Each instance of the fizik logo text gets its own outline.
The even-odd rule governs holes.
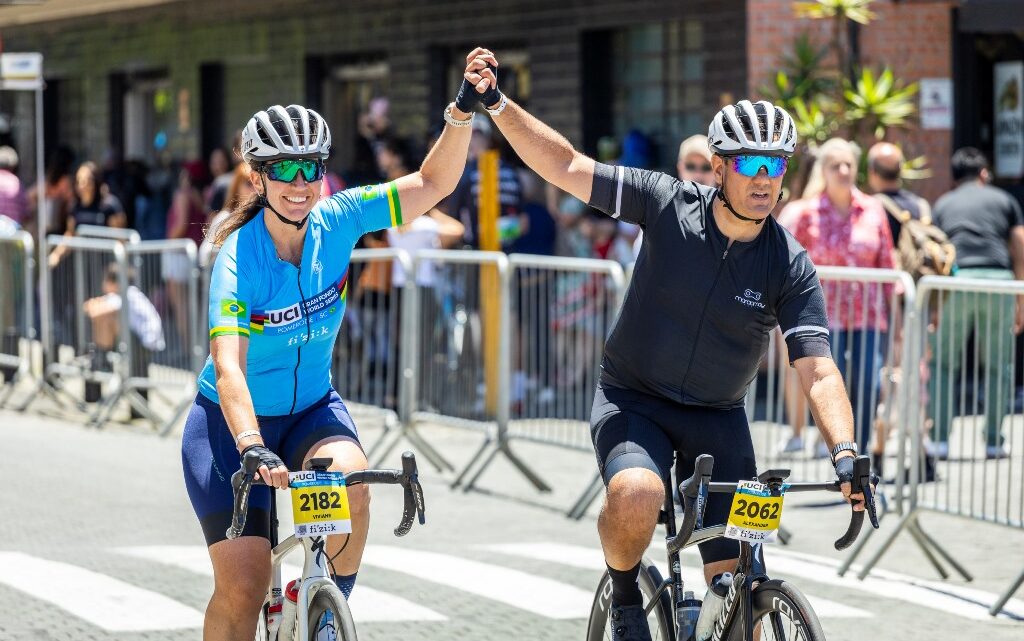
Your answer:
[[[750,289],[746,289],[744,292],[742,297],[738,295],[734,297],[736,301],[749,307],[755,307],[761,309],[765,309],[765,304],[761,303],[762,293],[754,291]]]

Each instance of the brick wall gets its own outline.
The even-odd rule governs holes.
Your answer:
[[[952,78],[952,8],[955,2],[905,3],[894,4],[889,0],[877,0],[871,7],[878,17],[860,31],[861,63],[877,67],[889,65],[900,78],[908,83],[928,77]],[[779,67],[782,55],[790,50],[792,41],[803,31],[807,31],[815,42],[823,44],[831,38],[830,23],[826,21],[797,20],[793,17],[791,0],[748,0],[748,89],[753,96],[768,81]],[[901,145],[908,157],[927,155],[933,174],[932,178],[909,186],[932,201],[950,188],[951,181],[948,164],[952,143],[952,131],[920,130],[915,127],[912,131],[892,133],[889,138]]]
[[[406,0],[291,0],[284,11],[280,0],[185,0],[179,3],[70,20],[0,29],[7,50],[42,50],[48,77],[69,79],[61,103],[67,141],[90,157],[99,157],[109,144],[109,73],[148,69],[165,69],[173,85],[172,96],[187,88],[194,125],[187,131],[171,131],[169,147],[178,158],[195,155],[199,149],[199,65],[218,61],[224,64],[224,130],[229,137],[253,111],[271,103],[304,102],[307,95],[305,65],[307,57],[373,52],[386,54],[391,67],[390,94],[393,120],[402,124],[402,134],[420,134],[440,117],[437,108],[429,103],[431,73],[428,52],[433,47],[467,47],[479,43],[524,49],[529,53],[532,82],[531,110],[578,145],[581,141],[581,36],[585,30],[612,29],[657,21],[696,18],[703,22],[706,43],[718,41],[742,42],[746,20],[745,0],[512,0],[502,3],[473,0],[410,1]],[[715,112],[721,93],[741,94],[747,83],[746,56],[741,45],[719,48],[707,59],[705,92],[698,110],[705,121]]]

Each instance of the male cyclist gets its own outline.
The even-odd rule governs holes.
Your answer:
[[[855,452],[852,412],[841,375],[831,358],[823,295],[816,273],[803,248],[769,215],[780,199],[783,176],[796,145],[795,125],[788,113],[770,103],[742,101],[725,107],[712,119],[708,136],[716,188],[679,180],[662,173],[598,163],[573,149],[568,141],[498,92],[494,55],[485,50],[468,62],[464,81],[484,92],[482,102],[504,136],[528,166],[548,181],[610,215],[643,227],[644,239],[623,307],[607,342],[592,411],[592,437],[607,491],[597,526],[613,586],[611,615],[614,640],[650,639],[637,582],[641,557],[650,542],[664,499],[664,487],[676,451],[679,478],[691,476],[696,455],[708,453],[715,457],[715,481],[733,481],[756,477],[753,446],[743,405],[745,393],[767,348],[770,332],[779,324],[817,424],[828,445],[847,500],[863,498],[849,493]],[[740,548],[735,540],[719,539],[700,545],[706,579],[735,568]],[[724,523],[730,503],[727,495],[712,495],[707,504],[706,523]]]

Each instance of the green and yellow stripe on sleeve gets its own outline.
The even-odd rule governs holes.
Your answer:
[[[384,184],[366,186],[362,190],[361,198],[364,218],[368,227],[363,231],[373,231],[403,225],[402,208],[396,183],[392,181]]]

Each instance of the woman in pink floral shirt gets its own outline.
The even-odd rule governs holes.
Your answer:
[[[867,268],[896,268],[892,238],[885,211],[877,200],[857,189],[855,183],[860,152],[856,146],[846,140],[835,138],[822,144],[803,199],[788,204],[777,218],[808,252],[815,266],[843,266]],[[846,380],[854,411],[857,440],[862,450],[866,449],[878,397],[879,375],[887,342],[890,290],[879,285],[822,280],[832,336],[833,355]],[[797,451],[803,448],[801,436],[806,411],[795,403],[788,403],[795,435],[785,444],[784,451]]]

